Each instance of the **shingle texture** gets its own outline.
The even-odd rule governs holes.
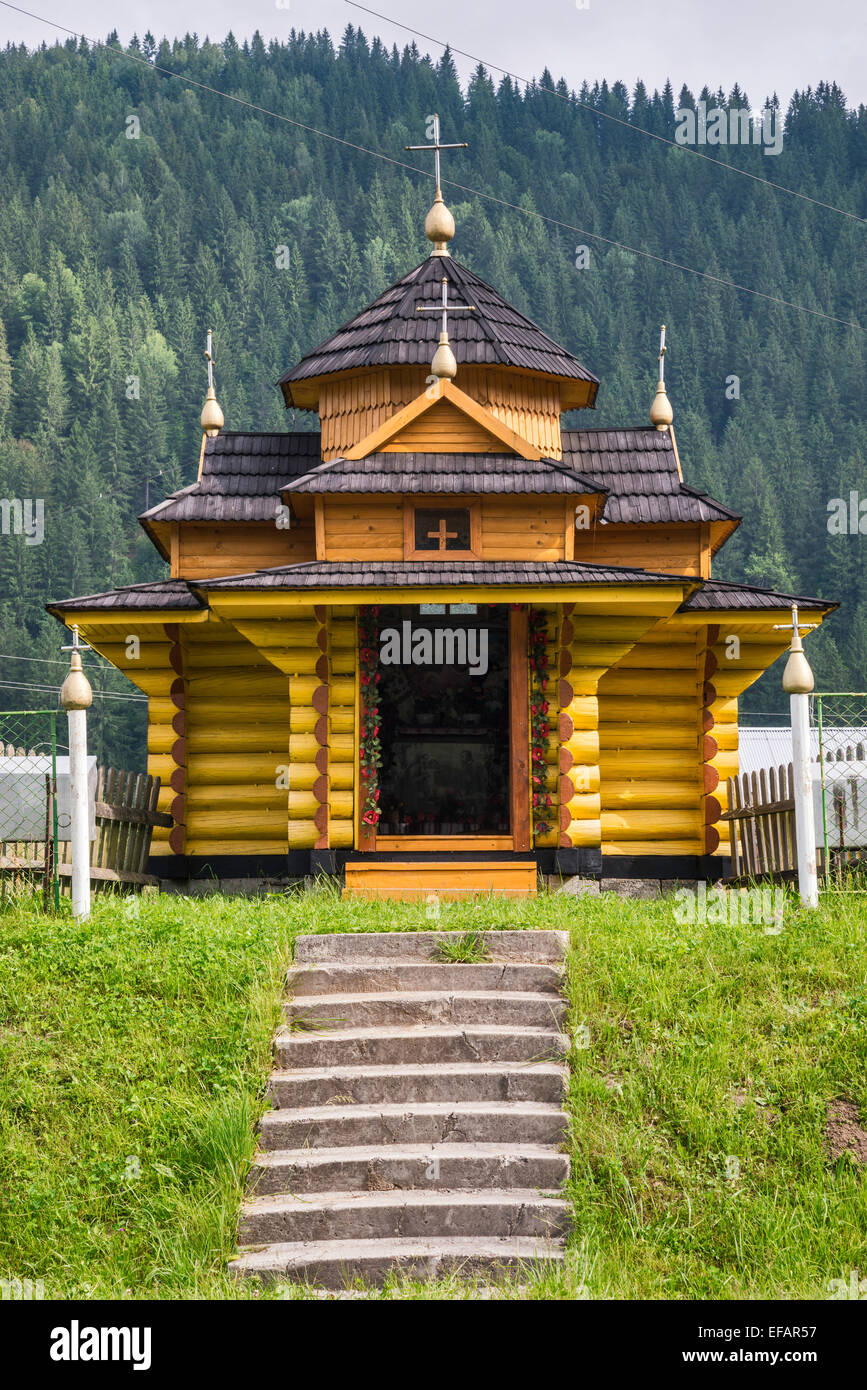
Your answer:
[[[48,605],[50,611],[65,612],[102,609],[123,611],[150,610],[198,609],[204,606],[202,601],[191,589],[187,582],[182,580],[166,580],[129,586],[91,595],[81,596],[54,602]]]
[[[649,426],[619,430],[564,430],[562,434],[563,464],[594,478],[610,490],[603,517],[607,523],[642,523],[739,521],[739,515],[681,481],[671,434]]]
[[[281,483],[309,470],[321,460],[319,432],[297,432],[281,434],[223,432],[216,437],[207,439],[201,479],[145,512],[140,520],[153,523],[184,521],[216,522],[273,521],[278,503]]]
[[[418,453],[414,454],[375,453],[362,460],[337,459],[320,465],[308,473],[289,481],[283,490],[287,492],[324,493],[412,493],[435,494],[477,493],[501,494],[518,493],[596,493],[604,491],[599,483],[554,460],[525,460],[512,455]]]
[[[273,520],[281,492],[389,492],[409,494],[606,493],[604,522],[643,524],[674,522],[736,521],[739,515],[680,481],[670,433],[647,428],[620,430],[575,430],[563,432],[563,459],[534,462],[511,455],[378,453],[359,461],[336,460],[322,465],[319,433],[261,434],[226,432],[206,441],[202,478],[144,513],[143,522],[264,522]]]
[[[794,604],[801,608],[831,610],[837,608],[839,604],[816,598],[795,596],[757,587],[710,579],[704,582],[701,589],[696,592],[681,605],[681,612],[735,609],[760,610],[788,608]]]
[[[384,365],[425,365],[431,362],[442,328],[438,313],[417,313],[417,304],[439,305],[443,273],[448,277],[450,302],[475,305],[474,313],[455,313],[449,317],[449,339],[458,364],[501,365],[585,381],[596,388],[599,380],[569,353],[465,266],[453,258],[429,257],[313,350],[281,378],[281,385],[330,373]]]
[[[208,590],[250,590],[316,588],[485,585],[662,584],[695,583],[694,579],[624,567],[602,566],[572,562],[426,560],[422,561],[310,562],[208,581],[197,581],[198,587]]]

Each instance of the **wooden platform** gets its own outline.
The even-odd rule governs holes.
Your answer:
[[[537,869],[534,861],[471,861],[451,860],[418,862],[396,860],[371,862],[352,861],[346,864],[344,898],[358,897],[367,899],[388,898],[406,901],[423,900],[433,894],[443,900],[455,900],[477,895],[491,894],[510,897],[535,897],[537,890]]]

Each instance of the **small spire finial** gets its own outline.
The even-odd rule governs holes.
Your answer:
[[[207,343],[204,355],[207,361],[208,385],[205,403],[200,417],[202,430],[206,436],[213,437],[217,435],[224,424],[224,417],[215,395],[213,371],[214,362],[212,338],[212,332],[209,328],[207,332]]]
[[[439,342],[431,364],[431,373],[439,379],[454,379],[457,371],[457,363],[451,348],[448,335],[448,312],[476,312],[476,306],[450,303],[448,299],[448,276],[442,275],[441,305],[416,305],[416,312],[433,312],[442,314],[442,324]]]
[[[404,147],[408,151],[433,150],[435,158],[435,200],[425,219],[425,234],[434,245],[433,255],[449,256],[447,244],[455,235],[455,225],[453,217],[443,200],[440,175],[440,150],[467,148],[467,142],[451,143],[441,143],[439,117],[435,112],[428,120],[427,134],[432,143]]]
[[[784,692],[790,694],[810,694],[814,688],[814,677],[802,645],[800,633],[811,629],[817,625],[798,623],[798,605],[792,605],[792,615],[791,624],[774,624],[776,630],[785,630],[791,626],[792,640],[789,650],[789,658],[783,673],[782,684]]]
[[[659,357],[658,355],[659,369],[658,383],[655,397],[651,407],[650,416],[651,423],[657,430],[662,431],[668,430],[673,421],[673,412],[671,404],[667,396],[664,379],[664,358],[666,351],[665,337],[666,329],[664,323],[661,327]]]
[[[79,641],[79,628],[77,624],[72,624],[73,644],[62,646],[61,651],[70,653],[70,669],[63,683],[60,693],[60,704],[65,711],[90,709],[93,697],[92,689],[82,667],[81,650],[89,650],[88,646],[82,647]]]

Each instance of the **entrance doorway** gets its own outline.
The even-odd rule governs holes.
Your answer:
[[[380,734],[381,754],[378,839],[400,838],[507,836],[511,833],[509,661],[509,610],[503,605],[431,605],[383,607],[379,608]]]

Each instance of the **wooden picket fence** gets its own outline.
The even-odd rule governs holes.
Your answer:
[[[730,884],[746,883],[761,878],[784,882],[797,878],[797,860],[793,768],[790,763],[765,771],[746,773],[728,779],[728,809],[720,819],[729,823],[732,874],[723,881]]]
[[[172,828],[173,817],[157,812],[160,778],[99,767],[95,807],[96,837],[91,843],[91,884],[98,891],[117,884],[140,886],[158,885],[160,879],[146,872],[153,829],[156,825]],[[61,879],[71,877],[70,841],[61,841],[58,868]]]
[[[154,826],[171,828],[174,823],[171,817],[157,810],[160,782],[158,777],[99,767],[95,805],[96,837],[91,842],[90,870],[91,886],[96,891],[109,891],[124,887],[132,889],[160,884],[157,877],[146,872]],[[63,891],[70,891],[72,870],[69,840],[59,840],[55,863],[53,840],[5,842],[0,846],[0,870],[5,877],[23,878],[37,872],[47,880],[57,874]]]

